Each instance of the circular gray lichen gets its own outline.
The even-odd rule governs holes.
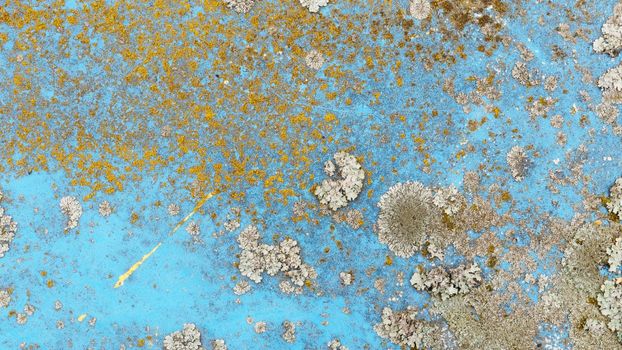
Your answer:
[[[378,204],[380,211],[377,226],[378,236],[381,243],[387,244],[390,250],[398,256],[406,258],[410,257],[425,244],[430,233],[440,226],[441,214],[433,203],[433,194],[431,190],[418,182],[407,182],[394,185],[382,196]]]

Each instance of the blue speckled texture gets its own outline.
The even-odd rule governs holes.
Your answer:
[[[559,76],[559,86],[551,95],[540,86],[527,88],[511,78],[511,69],[520,58],[517,48],[500,46],[489,55],[477,50],[484,38],[475,25],[470,24],[457,35],[466,55],[454,64],[436,64],[428,71],[395,44],[406,32],[399,26],[390,30],[395,37],[373,39],[369,32],[358,32],[359,40],[372,49],[387,50],[393,60],[403,61],[396,71],[388,61],[368,70],[363,52],[357,52],[333,37],[327,40],[335,51],[320,71],[309,73],[304,84],[292,72],[305,61],[284,44],[279,55],[266,48],[277,63],[267,62],[228,73],[212,62],[225,42],[241,52],[250,40],[223,35],[213,48],[199,41],[187,47],[200,57],[194,75],[206,84],[199,88],[189,83],[181,88],[189,94],[176,109],[185,114],[186,100],[206,101],[219,119],[235,118],[238,128],[223,137],[233,143],[240,134],[257,141],[243,153],[269,155],[274,161],[253,164],[270,175],[281,172],[286,178],[277,188],[292,188],[296,194],[286,203],[276,201],[267,206],[263,184],[235,184],[211,200],[191,219],[199,223],[203,244],[194,244],[183,227],[171,236],[167,235],[181,218],[168,216],[167,204],[178,203],[186,216],[199,200],[190,196],[188,189],[195,177],[185,171],[205,160],[206,166],[227,160],[220,150],[208,146],[218,131],[197,120],[189,122],[197,133],[189,137],[206,146],[209,154],[179,154],[172,143],[156,141],[163,120],[170,121],[176,131],[174,108],[166,109],[156,118],[127,118],[124,130],[115,130],[121,137],[136,138],[154,132],[135,144],[135,151],[157,143],[160,155],[175,157],[168,165],[132,171],[142,178],[125,180],[123,189],[110,194],[94,191],[90,187],[70,183],[76,177],[51,159],[49,168],[26,173],[13,166],[15,161],[52,153],[52,146],[43,144],[36,150],[18,150],[19,130],[28,118],[47,121],[49,130],[73,129],[73,117],[101,148],[111,139],[100,126],[130,110],[140,116],[152,113],[150,81],[131,85],[122,79],[134,64],[119,57],[106,63],[95,59],[118,44],[105,33],[88,32],[91,56],[80,57],[77,41],[69,41],[66,58],[54,56],[60,35],[52,26],[37,33],[42,36],[40,51],[15,47],[26,29],[0,22],[0,32],[8,35],[0,47],[0,145],[12,150],[0,177],[0,187],[6,196],[4,207],[20,227],[9,252],[0,261],[0,286],[13,288],[12,301],[0,319],[0,349],[18,349],[21,343],[40,345],[42,349],[118,349],[121,344],[134,348],[145,338],[144,348],[160,348],[163,337],[190,321],[200,328],[205,340],[223,338],[231,349],[321,349],[335,337],[351,349],[382,349],[386,345],[373,329],[383,307],[424,306],[430,297],[411,288],[407,281],[417,264],[427,263],[420,255],[409,259],[395,257],[373,232],[379,198],[392,184],[412,179],[434,187],[453,184],[461,190],[464,172],[481,170],[483,187],[499,184],[514,200],[498,209],[500,213],[538,208],[538,212],[569,220],[583,203],[582,190],[604,196],[615,179],[622,174],[621,142],[578,95],[584,89],[596,104],[602,97],[594,82],[584,82],[575,65],[586,67],[596,78],[620,60],[594,53],[591,46],[615,1],[608,0],[589,5],[591,20],[569,23],[586,31],[590,40],[565,41],[554,30],[561,22],[568,22],[566,10],[575,1],[559,1],[553,6],[529,1],[521,4],[524,15],[506,16],[501,34],[525,45],[536,56],[528,65],[542,74]],[[340,123],[323,135],[337,141],[331,143],[310,138],[305,128],[288,130],[292,139],[300,131],[300,145],[317,145],[307,153],[314,184],[325,177],[321,167],[336,151],[352,147],[371,180],[350,207],[363,212],[365,225],[357,230],[312,211],[308,212],[319,222],[291,220],[294,200],[317,201],[308,188],[297,187],[297,179],[289,178],[297,164],[276,162],[278,149],[294,154],[292,143],[280,143],[278,136],[256,139],[256,132],[271,118],[251,122],[257,115],[279,114],[275,109],[240,113],[230,96],[209,85],[215,74],[225,74],[232,83],[261,79],[264,90],[275,71],[301,95],[297,101],[290,90],[282,97],[291,104],[288,115],[303,113],[315,121],[333,112]],[[301,247],[303,259],[317,270],[319,296],[309,289],[302,295],[284,295],[278,288],[279,279],[267,276],[247,294],[237,297],[232,290],[240,275],[235,265],[239,230],[214,236],[231,207],[242,207],[241,228],[248,226],[253,218],[266,221],[260,232],[267,243],[275,233],[295,238]],[[239,15],[221,5],[194,4],[186,14],[167,18],[174,26],[196,17],[251,28],[251,16],[271,10],[303,12],[297,1],[282,6],[268,0],[257,3],[249,15]],[[468,114],[442,89],[445,78],[454,77],[458,93],[476,89],[469,76],[486,77],[492,70],[501,98],[491,103],[501,111],[497,118],[478,105]],[[365,14],[371,23],[408,6],[403,0],[389,4],[338,2],[323,7],[317,15],[331,22],[332,14]],[[559,187],[559,194],[549,191],[549,173],[568,163],[566,153],[587,146],[587,161],[583,170],[588,182]],[[506,166],[506,154],[513,145],[534,146],[533,170],[523,182],[513,181]],[[361,94],[350,90],[331,100],[324,95],[332,90],[332,78],[324,74],[330,65],[337,65],[365,83]],[[551,127],[549,118],[530,118],[525,108],[527,96],[549,96],[558,101],[546,115],[562,114],[566,121],[560,130]],[[413,27],[407,32],[426,48],[456,47],[439,34],[426,32],[444,18],[441,10],[436,10],[426,28]],[[85,211],[77,228],[66,233],[58,201],[69,194],[81,200]],[[72,132],[65,138],[54,138],[54,143],[96,159],[101,156],[122,170],[125,162],[98,154],[98,147],[83,151],[77,146],[81,137]],[[163,246],[119,288],[112,288],[117,278],[161,240]],[[285,320],[299,322],[294,345],[283,342],[280,325]],[[18,325],[10,310],[20,311],[27,302],[37,309],[24,325]],[[358,16],[352,29],[334,19],[342,32],[330,35],[346,37],[364,26]],[[339,282],[339,272],[355,270],[355,285],[345,288]],[[96,210],[103,199],[112,203],[116,211],[105,219]],[[28,77],[32,87],[13,90],[16,72]],[[33,114],[25,117],[18,101],[34,97],[40,102],[28,107]],[[269,34],[267,28],[257,29],[253,45],[258,48]],[[79,81],[60,86],[57,67]],[[257,335],[252,328],[255,321],[268,321],[268,332]],[[83,11],[80,1],[64,1],[64,10]],[[551,46],[559,46],[569,55],[553,61]],[[378,277],[388,281],[383,295],[372,285]],[[32,2],[32,8],[58,7],[57,1]],[[476,131],[468,131],[468,121],[488,118]],[[395,285],[395,274],[400,270],[407,276],[404,286]],[[558,130],[566,134],[568,142],[562,147],[555,142]],[[30,55],[29,72],[14,57]],[[247,194],[239,201],[228,199],[231,189]],[[131,41],[142,32],[140,24],[128,30]],[[302,37],[293,40],[303,47],[312,45],[312,38]],[[15,17],[16,5],[9,1],[1,6]],[[424,152],[432,161],[429,172],[424,171]],[[354,56],[350,62],[339,61],[336,53]],[[304,21],[310,33],[324,31]],[[397,291],[404,294],[397,302],[388,301]],[[414,137],[425,139],[420,153]],[[393,121],[391,115],[406,115],[405,121]],[[495,227],[499,236],[513,227]],[[402,87],[394,84],[397,72],[403,79]],[[456,156],[470,144],[475,151]],[[79,25],[69,29],[75,36],[83,29]],[[60,311],[53,310],[56,299],[64,305]],[[56,329],[57,319],[65,322],[65,329]],[[320,79],[329,85],[326,91],[319,89]],[[139,214],[138,223],[131,223],[131,213]],[[371,10],[386,6],[384,15]],[[87,323],[93,316],[98,320],[93,327]],[[447,260],[462,261],[451,253]],[[335,240],[343,242],[343,250],[338,249]],[[381,134],[390,142],[378,142]],[[381,93],[376,104],[373,92]],[[539,269],[547,272],[546,260]],[[156,56],[154,66],[163,65]],[[392,265],[384,264],[391,255]]]

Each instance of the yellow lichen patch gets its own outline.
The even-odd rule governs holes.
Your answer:
[[[418,56],[425,52],[419,43],[398,39],[391,28],[411,29],[414,24],[400,13],[382,17],[382,21],[369,23],[369,14],[334,13],[334,17],[313,15],[295,3],[283,3],[279,10],[248,15],[248,21],[221,21],[227,7],[217,0],[201,0],[199,13],[193,13],[185,2],[158,1],[147,7],[141,2],[96,0],[77,10],[67,10],[59,2],[42,11],[19,1],[14,6],[17,15],[3,8],[0,13],[4,24],[36,35],[20,36],[15,42],[16,50],[28,50],[39,46],[44,34],[53,28],[60,37],[57,50],[41,53],[50,63],[77,54],[93,61],[93,71],[102,71],[96,79],[88,74],[74,74],[55,67],[52,84],[61,109],[50,108],[49,118],[36,112],[49,103],[28,91],[38,80],[36,74],[25,68],[17,69],[13,79],[13,102],[20,111],[18,136],[7,144],[7,165],[24,173],[59,168],[65,172],[73,185],[89,187],[84,200],[91,200],[101,193],[113,194],[136,183],[164,173],[172,175],[169,183],[193,182],[185,188],[189,197],[202,198],[206,188],[220,188],[231,198],[240,200],[250,186],[264,185],[264,201],[286,203],[296,194],[309,188],[313,182],[311,167],[316,165],[317,155],[333,143],[343,142],[333,131],[352,131],[339,108],[354,104],[366,89],[364,73],[377,80],[390,69],[397,86],[407,88],[408,61],[396,60],[393,53],[355,38],[350,34],[369,30],[372,40],[400,40],[396,45]],[[282,53],[301,58],[309,50],[303,38],[310,38],[330,61],[323,67],[324,75],[311,76],[303,62],[279,63]],[[129,83],[140,94],[116,90],[109,103],[81,98],[120,81]],[[464,49],[458,45],[457,49],[433,52],[438,61],[451,62],[464,55]],[[363,63],[370,71],[360,72],[348,67],[361,57],[355,52],[363,52]],[[334,101],[335,110],[315,110],[325,97]],[[372,91],[370,104],[380,104],[384,96],[380,91]],[[35,57],[24,56],[20,67],[27,67]],[[94,52],[95,36],[106,50]],[[257,42],[253,47],[240,47],[230,43]],[[16,153],[36,155],[30,159],[15,157]],[[397,120],[407,124],[409,118],[400,115]],[[275,169],[286,169],[275,179]],[[266,27],[278,35],[265,35]],[[319,30],[308,31],[307,24]],[[371,15],[381,16],[376,8]],[[0,34],[0,42],[7,36]],[[257,72],[249,76],[243,72]]]

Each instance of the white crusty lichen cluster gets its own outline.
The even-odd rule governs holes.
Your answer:
[[[524,148],[520,146],[513,146],[507,154],[506,159],[508,165],[512,176],[516,181],[522,181],[527,175],[532,166],[532,162]]]
[[[326,205],[333,211],[346,206],[350,202],[357,198],[362,189],[363,183],[365,176],[364,171],[358,162],[355,157],[346,152],[337,152],[334,156],[335,164],[330,160],[325,163],[324,168],[325,172],[330,178],[324,180],[315,188],[314,192],[320,203]],[[338,171],[338,178],[332,178],[336,175],[336,171]]]
[[[340,340],[338,339],[332,339],[328,344],[328,349],[331,350],[350,350],[345,345],[341,344]]]
[[[622,237],[618,237],[613,245],[607,249],[608,258],[609,272],[618,272],[618,270],[622,264]]]
[[[393,343],[399,346],[420,349],[425,347],[425,339],[432,333],[437,333],[437,329],[429,323],[419,319],[417,310],[412,307],[399,311],[393,311],[390,307],[385,307],[382,312],[382,321],[374,326],[375,332],[381,337],[389,340]]]
[[[73,229],[73,228],[77,227],[79,220],[82,216],[83,210],[81,205],[77,198],[72,196],[66,196],[61,199],[60,204],[61,211],[67,219],[65,230]]]
[[[622,66],[617,66],[606,71],[603,75],[599,77],[597,84],[602,91],[603,95],[603,99],[607,102],[617,104],[622,103]]]
[[[244,229],[238,237],[237,241],[241,250],[238,267],[242,275],[247,277],[256,283],[261,283],[263,272],[273,277],[281,271],[287,279],[282,281],[279,285],[283,292],[301,294],[304,286],[307,282],[316,278],[317,274],[313,267],[302,262],[300,254],[300,248],[297,241],[287,237],[276,245],[271,245],[260,242],[261,238],[257,228],[251,225]]]
[[[601,313],[609,319],[608,325],[609,329],[617,333],[619,338],[622,334],[622,285],[619,280],[607,280],[601,287],[601,294],[598,295],[597,299]]]
[[[602,27],[602,36],[594,41],[593,46],[595,52],[604,53],[616,58],[622,49],[622,1],[615,5],[612,16],[609,17]],[[605,72],[598,80],[597,84],[603,93],[603,98],[606,103],[622,103],[622,67],[620,65]]]
[[[426,245],[434,244],[430,240],[437,234],[446,229],[442,222],[444,215],[453,216],[461,211],[466,205],[466,200],[457,190],[454,186],[434,190],[418,182],[410,181],[393,185],[386,193],[382,195],[377,205],[380,210],[376,228],[380,242],[388,245],[389,249],[398,256],[405,258],[409,258]]]
[[[244,280],[237,283],[236,284],[233,289],[235,295],[242,295],[248,293],[251,289],[251,285],[245,280]]]
[[[106,201],[102,201],[99,206],[98,209],[99,214],[103,217],[107,217],[111,215],[114,209],[110,203],[111,202]]]
[[[455,215],[466,205],[466,201],[464,197],[460,194],[455,186],[451,185],[448,187],[439,188],[436,192],[433,199],[433,203],[440,209],[448,215]]]
[[[9,290],[7,289],[0,289],[0,308],[7,308],[10,303],[11,299],[11,295]]]
[[[325,59],[322,53],[314,49],[308,52],[305,57],[305,62],[308,67],[315,70],[318,70],[323,66]]]
[[[171,203],[167,208],[168,214],[171,216],[176,216],[180,214],[181,209],[179,205],[174,203]]]
[[[409,12],[411,16],[418,20],[422,20],[428,18],[431,13],[431,5],[429,0],[410,0],[409,7]]]
[[[608,54],[613,57],[617,56],[622,49],[622,2],[615,5],[613,15],[609,17],[602,27],[602,36],[593,42],[593,47],[595,52]]]
[[[481,270],[475,263],[470,265],[461,265],[452,269],[447,269],[441,266],[436,267],[427,272],[422,269],[418,269],[413,275],[410,280],[411,285],[420,291],[426,291],[433,295],[445,300],[453,296],[460,294],[467,294],[474,288],[480,285],[482,281]]]
[[[232,9],[239,13],[246,13],[250,11],[250,10],[253,6],[255,2],[255,0],[224,0],[224,2],[227,6],[227,7]]]
[[[281,335],[282,339],[289,343],[294,343],[296,339],[296,335],[295,334],[296,328],[294,323],[290,321],[286,320],[282,324],[283,331]]]
[[[319,11],[320,7],[324,7],[328,4],[329,0],[299,0],[302,6],[308,9],[309,11],[310,12],[315,13]]]
[[[168,335],[164,339],[163,346],[164,350],[204,350],[201,341],[201,334],[196,325],[189,323],[183,325],[183,330],[174,332]]]
[[[14,238],[15,234],[17,230],[17,222],[13,221],[12,217],[6,214],[4,207],[0,206],[0,257],[1,259],[4,255],[10,248],[11,243]],[[0,205],[3,199],[3,194],[0,190]]]
[[[622,178],[618,178],[610,189],[609,192],[609,200],[607,203],[607,209],[612,213],[619,216],[622,216]]]
[[[346,272],[340,272],[339,277],[342,285],[347,286],[351,285],[354,281],[354,276],[352,272],[350,271]]]
[[[609,321],[607,325],[609,329],[617,334],[619,340],[622,340],[622,277],[612,279],[608,279],[601,286],[601,292],[597,297],[598,304],[601,314],[607,317]],[[609,246],[606,251],[608,258],[609,272],[614,273],[619,273],[619,268],[622,264],[622,237],[617,237],[613,245]]]
[[[222,339],[216,339],[211,342],[212,350],[228,350],[224,340]]]

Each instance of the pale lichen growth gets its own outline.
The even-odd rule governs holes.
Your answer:
[[[619,111],[617,107],[609,101],[604,101],[594,107],[595,112],[601,120],[602,120],[606,123],[615,127],[620,127],[616,125],[617,119],[619,115]]]
[[[609,319],[608,325],[609,329],[617,333],[619,337],[622,336],[622,286],[618,280],[607,280],[601,287],[602,292],[597,298],[601,313]]]
[[[181,209],[180,209],[179,205],[172,203],[168,206],[167,210],[169,215],[171,216],[175,216],[179,215]]]
[[[168,335],[164,339],[163,344],[164,350],[205,350],[202,346],[201,340],[201,336],[200,332],[197,327],[193,324],[184,324],[183,330],[174,332]]]
[[[448,187],[444,187],[437,190],[435,194],[433,199],[433,203],[440,209],[444,211],[448,215],[455,215],[464,207],[466,202],[464,197],[460,194],[455,186],[451,185]]]
[[[544,83],[544,89],[549,92],[553,92],[557,87],[558,81],[556,77],[554,76],[549,76],[545,78]]]
[[[11,300],[11,296],[9,290],[5,289],[0,289],[0,308],[5,308],[9,305]]]
[[[239,220],[233,219],[234,220],[229,220],[224,223],[224,225],[223,225],[226,231],[230,232],[234,231],[240,227],[240,225],[241,225]]]
[[[431,335],[440,333],[437,327],[418,318],[418,313],[416,309],[412,307],[399,311],[393,311],[390,307],[385,307],[382,312],[381,322],[373,326],[375,331],[380,337],[390,340],[393,343],[399,346],[421,349],[429,345],[427,340]]]
[[[584,328],[584,330],[595,335],[596,336],[600,336],[604,334],[606,330],[607,326],[605,323],[599,320],[593,319],[589,318],[591,319],[586,320]]]
[[[231,232],[232,232],[238,229],[241,225],[240,218],[241,212],[241,208],[237,207],[232,207],[227,215],[227,221],[225,221],[224,225],[223,225],[226,231]]]
[[[607,262],[608,256],[607,251],[615,237],[619,235],[620,226],[616,224],[605,226],[594,224],[585,224],[577,228],[573,227],[556,231],[567,243],[564,249],[564,256],[562,260],[559,273],[552,278],[550,288],[545,291],[539,304],[538,315],[544,315],[544,321],[556,324],[567,320],[573,325],[570,329],[570,338],[576,348],[589,349],[612,349],[620,346],[617,336],[607,328],[597,326],[609,322],[601,312],[598,300],[605,279],[600,268]]]
[[[606,71],[603,75],[599,77],[597,84],[600,89],[602,90],[603,98],[606,102],[613,103],[617,104],[622,103],[622,64]]]
[[[60,204],[61,212],[66,216],[67,220],[65,230],[73,229],[73,228],[77,227],[79,221],[82,215],[83,211],[82,206],[76,197],[70,196],[66,196],[61,199]]]
[[[107,201],[102,201],[99,206],[98,209],[99,214],[103,217],[107,217],[111,215],[113,211],[113,208],[111,204]]]
[[[398,256],[406,258],[410,257],[421,248],[435,228],[439,226],[440,214],[433,203],[433,195],[431,190],[418,182],[397,183],[384,193],[377,204],[380,209],[377,225],[378,236],[381,243],[387,244],[390,250]]]
[[[266,332],[267,328],[267,323],[263,321],[258,321],[260,322],[256,322],[254,326],[254,330],[257,334],[261,334]]]
[[[17,229],[17,222],[13,221],[12,217],[6,214],[4,207],[0,206],[0,258],[2,258],[9,249],[12,242],[15,236]],[[0,190],[0,203],[2,202],[3,194]]]
[[[296,336],[295,334],[296,328],[294,323],[286,320],[282,324],[283,331],[281,335],[282,339],[289,343],[294,343],[296,340]]]
[[[516,181],[522,181],[527,175],[532,166],[532,162],[524,148],[520,146],[513,146],[507,154],[506,159],[508,165],[510,169],[511,174]]]
[[[428,291],[432,296],[437,296],[444,300],[459,294],[467,294],[474,288],[480,285],[482,281],[481,270],[476,264],[471,264],[470,266],[462,265],[452,269],[447,269],[441,266],[434,268],[426,273],[423,269],[419,269],[413,275],[410,280],[411,285],[420,291]]]
[[[354,276],[352,272],[348,271],[349,272],[340,272],[339,276],[342,285],[347,286],[351,285],[354,281]]]
[[[622,216],[622,178],[618,178],[610,189],[609,192],[609,200],[606,205],[610,212],[619,216]]]
[[[36,310],[34,306],[30,304],[26,304],[23,309],[24,313],[28,316],[32,316],[35,312]]]
[[[315,70],[320,70],[323,65],[325,61],[325,59],[322,53],[314,49],[308,52],[305,57],[305,62],[307,66]],[[332,172],[334,172],[334,164],[331,163],[333,162],[328,161],[325,165],[325,171],[330,169],[326,169],[326,166],[332,164]],[[332,177],[332,174],[328,175]]]
[[[309,10],[309,12],[315,13],[319,11],[320,7],[324,7],[328,4],[329,0],[299,0],[301,5]]]
[[[191,221],[186,227],[186,231],[191,237],[195,238],[199,236],[200,234],[200,227],[195,221]]]
[[[251,290],[251,285],[248,283],[249,282],[244,280],[237,283],[236,284],[233,289],[234,293],[237,295],[241,295],[245,294]]]
[[[537,79],[533,78],[532,74],[529,70],[524,62],[517,61],[514,66],[511,73],[512,77],[516,80],[522,85],[530,87],[531,86],[535,86],[540,83]]]
[[[593,44],[593,49],[599,53],[606,53],[613,57],[617,56],[622,49],[622,2],[618,2],[614,7],[612,16],[610,16],[602,26],[602,36],[595,40]]]
[[[475,172],[471,171],[468,171],[464,173],[463,178],[463,188],[464,188],[466,192],[474,193],[477,192],[480,186],[480,179],[479,175]]]
[[[212,350],[226,350],[228,349],[223,339],[216,339],[211,342]]]
[[[239,13],[248,13],[255,3],[255,0],[224,0],[224,2],[227,6],[227,7],[232,9]]]
[[[17,313],[16,318],[16,322],[18,325],[22,325],[26,324],[28,320],[28,316],[24,313]]]
[[[260,242],[261,238],[256,226],[249,226],[241,232],[237,239],[241,252],[239,258],[238,268],[241,274],[247,277],[256,283],[261,283],[263,272],[273,277],[281,271],[287,279],[281,282],[280,286],[283,291],[287,293],[292,293],[301,294],[305,285],[317,277],[316,271],[309,265],[303,263],[300,253],[300,248],[297,241],[290,238],[286,238],[277,245],[270,245]]]
[[[346,223],[353,229],[357,229],[361,227],[363,225],[364,221],[364,217],[360,210],[349,210],[346,214]]]
[[[329,350],[350,350],[345,345],[341,344],[340,340],[338,339],[332,339],[327,345]]]
[[[551,117],[550,125],[555,128],[559,128],[558,129],[562,127],[564,122],[564,119],[562,115],[561,115],[558,114]]]
[[[412,17],[418,20],[422,20],[428,18],[431,13],[431,5],[429,0],[410,0],[409,7],[409,12]]]
[[[354,156],[351,155],[346,152],[337,152],[334,156],[335,162],[338,168],[339,177],[335,179],[331,178],[325,179],[316,187],[314,192],[320,203],[326,205],[333,211],[346,206],[348,202],[352,201],[357,198],[362,189],[363,183],[365,176],[364,171]],[[330,171],[330,167],[325,167],[326,174],[330,177],[335,171]]]
[[[613,245],[607,248],[609,270],[611,272],[618,272],[618,270],[622,264],[622,237],[618,237]]]

